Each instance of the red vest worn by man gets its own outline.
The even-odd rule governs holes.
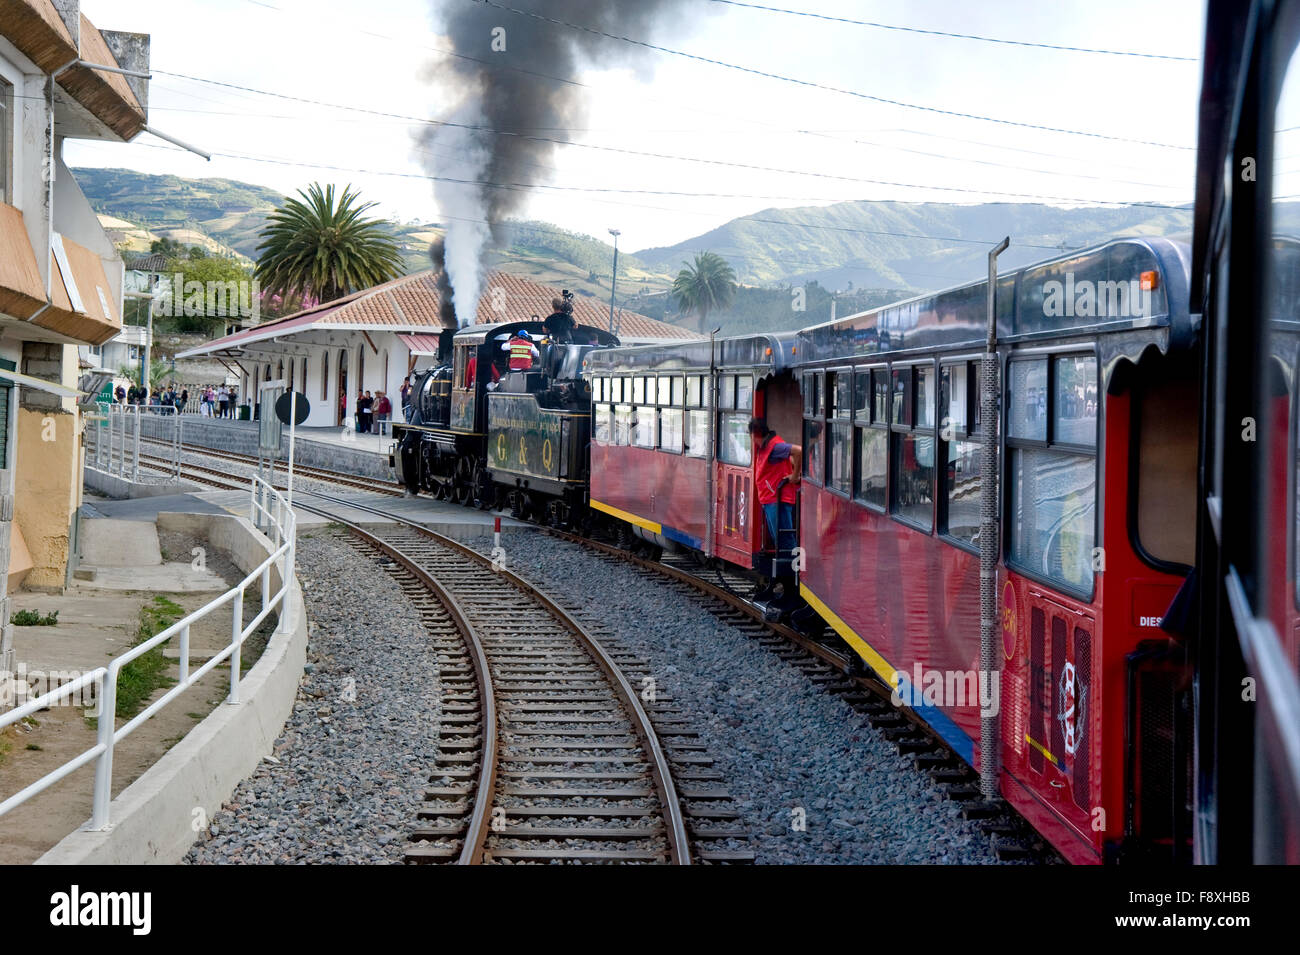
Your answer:
[[[525,371],[532,368],[534,357],[538,351],[529,339],[517,336],[510,339],[508,344],[509,358],[509,371]]]
[[[760,506],[779,502],[793,504],[797,501],[797,485],[788,482],[777,491],[782,479],[793,478],[792,447],[773,431],[757,449],[754,467],[757,500]]]

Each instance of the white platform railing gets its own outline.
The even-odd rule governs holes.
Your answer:
[[[292,609],[288,596],[293,581],[296,544],[296,517],[282,495],[267,483],[254,477],[250,491],[250,520],[272,540],[273,552],[235,587],[112,661],[14,709],[0,715],[0,731],[45,708],[56,705],[94,685],[97,690],[97,743],[0,803],[0,817],[88,763],[96,762],[91,830],[110,828],[109,807],[111,802],[114,747],[222,662],[230,660],[230,690],[225,704],[239,704],[242,644],[278,607],[280,611],[277,629],[280,633],[293,629]],[[126,723],[117,727],[115,716],[118,676],[127,663],[176,638],[179,644],[179,673],[174,686]],[[190,669],[190,635],[192,626],[230,603],[231,609],[230,641],[200,666]],[[248,623],[244,623],[244,593],[260,580],[261,605],[259,613]],[[272,594],[271,573],[277,562],[280,566],[280,588]]]

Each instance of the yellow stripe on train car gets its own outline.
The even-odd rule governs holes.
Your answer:
[[[589,503],[591,507],[624,521],[657,534],[662,534],[662,525],[639,517],[633,514],[592,499]]]
[[[891,686],[895,686],[895,668],[891,665],[823,602],[819,597],[804,584],[800,582],[800,594],[818,613],[864,660],[879,677]]]

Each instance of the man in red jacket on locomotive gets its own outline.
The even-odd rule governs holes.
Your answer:
[[[755,595],[755,599],[761,601],[771,598],[777,578],[788,577],[792,552],[795,546],[794,511],[801,471],[802,448],[788,443],[777,433],[769,429],[764,418],[756,417],[749,421],[749,431],[754,443],[753,465],[757,501],[762,506],[767,526],[776,547],[776,559],[773,581]],[[784,588],[786,597],[792,596],[793,589],[790,580]]]

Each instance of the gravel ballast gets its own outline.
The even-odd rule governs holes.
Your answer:
[[[422,792],[436,755],[440,686],[436,657],[418,615],[391,577],[327,530],[301,533],[298,548],[298,565],[310,628],[307,668],[290,718],[270,757],[236,789],[229,803],[217,813],[185,859],[191,863],[400,863],[423,801]]]
[[[645,580],[628,565],[600,557],[588,549],[535,532],[523,531],[504,535],[507,568],[551,591],[568,607],[580,606],[586,618],[607,628],[652,665],[658,686],[671,693],[701,737],[743,814],[758,863],[929,864],[998,864],[988,837],[884,738],[845,702],[811,684],[806,675],[717,618],[694,598],[657,580]],[[491,536],[467,542],[486,553],[492,549]]]

